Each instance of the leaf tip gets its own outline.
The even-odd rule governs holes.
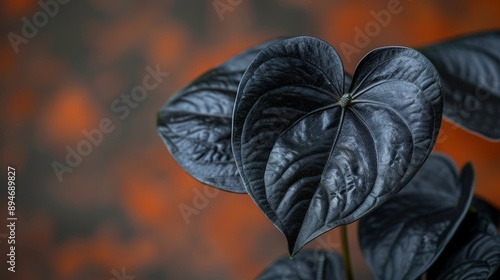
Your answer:
[[[475,180],[475,171],[472,164],[473,163],[467,162],[463,167],[460,173],[460,177],[461,183],[465,186],[471,186],[471,188],[473,188]]]

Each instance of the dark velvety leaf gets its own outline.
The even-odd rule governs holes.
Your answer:
[[[203,183],[223,190],[240,193],[246,192],[241,181],[233,156],[231,146],[231,134],[232,112],[238,86],[242,76],[247,67],[259,52],[274,41],[270,41],[247,50],[241,53],[217,67],[209,71],[175,94],[161,110],[158,115],[158,132],[172,155],[182,168],[196,179]]]
[[[496,228],[497,227],[498,227],[500,223],[500,210],[486,201],[478,197],[474,197],[472,201],[472,205],[477,212],[479,212],[485,215],[492,221]]]
[[[344,70],[338,54],[330,45],[318,39],[309,37],[298,37],[278,42],[263,50],[251,64],[242,79],[238,92],[233,119],[233,149],[236,162],[248,193],[265,214],[287,238],[291,255],[295,254],[308,242],[325,232],[337,226],[353,222],[383,203],[399,191],[413,176],[430,153],[440,127],[442,111],[442,99],[438,74],[426,58],[414,50],[401,47],[391,47],[374,50],[362,59],[356,70],[348,93],[344,91]]]
[[[344,279],[343,265],[341,258],[337,253],[328,251],[315,250],[315,251],[302,252],[292,259],[287,256],[281,258],[274,262],[257,277],[257,280],[328,280],[339,280]]]
[[[389,280],[414,279],[427,270],[443,250],[455,232],[466,213],[472,200],[474,179],[474,172],[470,164],[465,165],[459,177],[452,161],[448,158],[440,155],[431,155],[415,176],[401,192],[369,215],[359,221],[359,239],[364,258],[377,279]]]
[[[454,122],[473,132],[477,133],[491,140],[500,141],[500,32],[497,31],[463,37],[420,49],[422,53],[428,57],[438,70],[443,80],[445,97],[444,116]]]
[[[427,273],[429,279],[450,280],[477,280],[488,279],[497,269],[500,263],[500,238],[498,234],[497,229],[488,217],[478,212],[469,212],[460,226],[455,235],[436,262]]]

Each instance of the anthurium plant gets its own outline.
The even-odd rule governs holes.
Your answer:
[[[308,37],[281,38],[266,42],[244,51],[201,76],[175,94],[158,113],[157,129],[170,153],[182,168],[200,182],[225,191],[248,194],[263,213],[282,233],[288,241],[288,255],[263,270],[257,279],[354,279],[347,244],[346,226],[358,220],[359,242],[364,257],[375,279],[416,279],[424,276],[428,279],[487,279],[495,273],[500,263],[499,211],[486,202],[474,197],[474,168],[469,162],[459,170],[447,155],[431,154],[438,135],[443,116],[460,126],[493,141],[500,141],[500,32],[489,32],[460,38],[417,49],[395,46],[374,49],[361,59],[352,75],[346,73],[339,55],[333,47],[318,38]],[[305,244],[339,226],[343,245],[342,258],[334,251],[321,250],[300,252]]]

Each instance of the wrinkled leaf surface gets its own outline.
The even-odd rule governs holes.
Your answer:
[[[439,76],[428,60],[415,50],[402,47],[387,47],[374,50],[362,59],[355,71],[350,89],[346,92],[343,66],[337,53],[330,45],[318,39],[309,37],[298,37],[280,41],[263,50],[251,64],[242,79],[238,91],[233,119],[233,150],[237,165],[248,193],[266,215],[287,238],[291,255],[297,253],[305,244],[321,234],[337,226],[353,222],[382,204],[400,190],[413,176],[430,153],[440,127],[442,111],[442,100]]]

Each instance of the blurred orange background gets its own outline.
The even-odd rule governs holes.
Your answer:
[[[397,0],[364,1],[330,0],[313,1],[297,0],[238,1],[234,0],[196,1],[165,0],[159,1],[67,1],[45,20],[42,6],[35,0],[1,1],[0,10],[2,40],[0,44],[0,152],[2,185],[6,186],[7,166],[15,166],[17,173],[16,214],[18,218],[16,230],[16,273],[7,272],[5,228],[7,187],[0,192],[0,275],[0,279],[117,279],[126,274],[138,280],[175,279],[252,279],[275,259],[287,253],[285,239],[257,208],[248,196],[220,192],[186,223],[179,209],[181,204],[193,206],[196,191],[204,192],[207,188],[188,176],[174,161],[157,135],[155,125],[156,113],[174,92],[204,72],[245,48],[276,36],[310,35],[321,38],[337,48],[343,43],[354,45],[357,28],[364,30],[369,22],[374,20],[373,13],[386,9],[388,4]],[[400,0],[402,12],[392,15],[390,21],[370,38],[368,44],[352,54],[340,52],[348,71],[352,73],[357,61],[371,49],[385,45],[422,46],[458,35],[500,28],[500,4],[497,0],[474,1],[444,0]],[[476,193],[500,208],[500,144],[486,141],[444,121],[436,150],[450,155],[459,166],[470,160],[476,168]],[[63,173],[61,183],[52,168],[54,161],[65,163],[68,147],[75,148],[85,137],[81,131],[97,129],[102,118],[109,118],[115,127],[71,172]],[[157,67],[170,74],[122,119],[110,107],[143,81],[147,66]],[[361,257],[356,235],[357,224],[348,227],[356,279],[372,279]],[[338,231],[334,230],[307,246],[340,250]],[[32,37],[12,45],[12,34],[23,35],[24,18],[40,25]],[[217,12],[216,6],[227,10]]]

